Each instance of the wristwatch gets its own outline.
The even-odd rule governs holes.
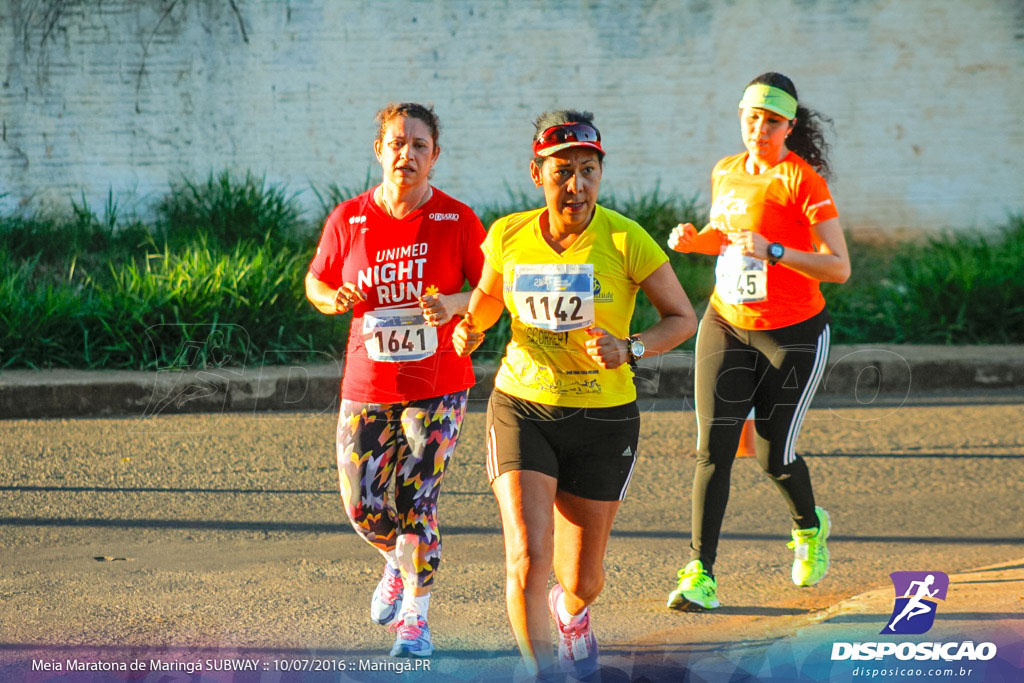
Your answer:
[[[767,246],[768,262],[771,265],[775,265],[783,256],[785,252],[784,246],[778,242],[772,242]]]
[[[635,366],[637,361],[645,355],[645,346],[640,338],[639,334],[633,334],[627,340],[627,351],[629,359],[629,364]]]

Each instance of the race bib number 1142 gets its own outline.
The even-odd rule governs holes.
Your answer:
[[[530,326],[552,331],[563,332],[593,326],[595,317],[593,292],[594,280],[593,264],[520,264],[515,267],[512,293],[518,316],[521,321]]]

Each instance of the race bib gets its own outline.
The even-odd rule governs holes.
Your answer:
[[[385,310],[365,314],[363,318],[363,337],[368,356],[371,360],[379,362],[391,362],[414,361],[429,357],[436,351],[438,343],[436,328],[426,324],[420,307],[407,309]]]
[[[765,301],[767,297],[767,274],[765,261],[754,257],[743,255],[738,245],[730,244],[723,248],[717,260],[715,272],[716,276],[716,290],[719,296],[724,302],[735,305]]]
[[[512,293],[519,319],[529,326],[552,331],[563,332],[593,326],[595,317],[593,292],[594,282],[593,264],[523,264],[515,266]]]

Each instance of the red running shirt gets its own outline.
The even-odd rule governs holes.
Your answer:
[[[459,293],[467,280],[472,287],[478,283],[484,263],[480,246],[485,236],[484,228],[472,209],[435,188],[429,201],[402,219],[393,219],[373,202],[374,188],[337,206],[329,216],[309,271],[314,277],[335,289],[350,281],[368,296],[366,301],[354,306],[341,389],[342,398],[367,403],[391,403],[429,398],[467,389],[475,383],[471,360],[457,357],[450,338],[458,317],[437,328],[437,352],[421,360],[394,362],[371,361],[363,335],[363,319],[366,313],[417,307],[420,295]]]

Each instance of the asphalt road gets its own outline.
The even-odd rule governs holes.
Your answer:
[[[349,530],[335,490],[334,414],[276,413],[0,422],[0,673],[23,670],[29,660],[65,662],[70,657],[116,662],[159,659],[181,669],[187,661],[258,661],[262,677],[287,680],[295,666],[334,669],[324,677],[360,680],[393,680],[394,672],[354,671],[388,666],[392,635],[367,620],[368,601],[382,566],[376,554]],[[640,461],[615,527],[606,560],[607,586],[592,611],[597,636],[610,660],[651,644],[694,651],[772,636],[843,599],[887,585],[890,571],[927,568],[952,573],[1024,556],[1024,397],[1015,393],[817,407],[808,414],[799,449],[808,459],[819,502],[833,515],[832,570],[818,587],[801,589],[789,583],[788,514],[774,487],[750,458],[737,462],[717,569],[722,607],[711,613],[676,613],[662,607],[687,552],[695,422],[686,407],[659,401],[643,418]],[[509,678],[516,661],[503,603],[503,555],[496,507],[486,485],[483,460],[484,413],[477,409],[469,415],[441,497],[443,560],[431,605],[431,623],[436,649],[428,674],[409,673],[403,680]]]

